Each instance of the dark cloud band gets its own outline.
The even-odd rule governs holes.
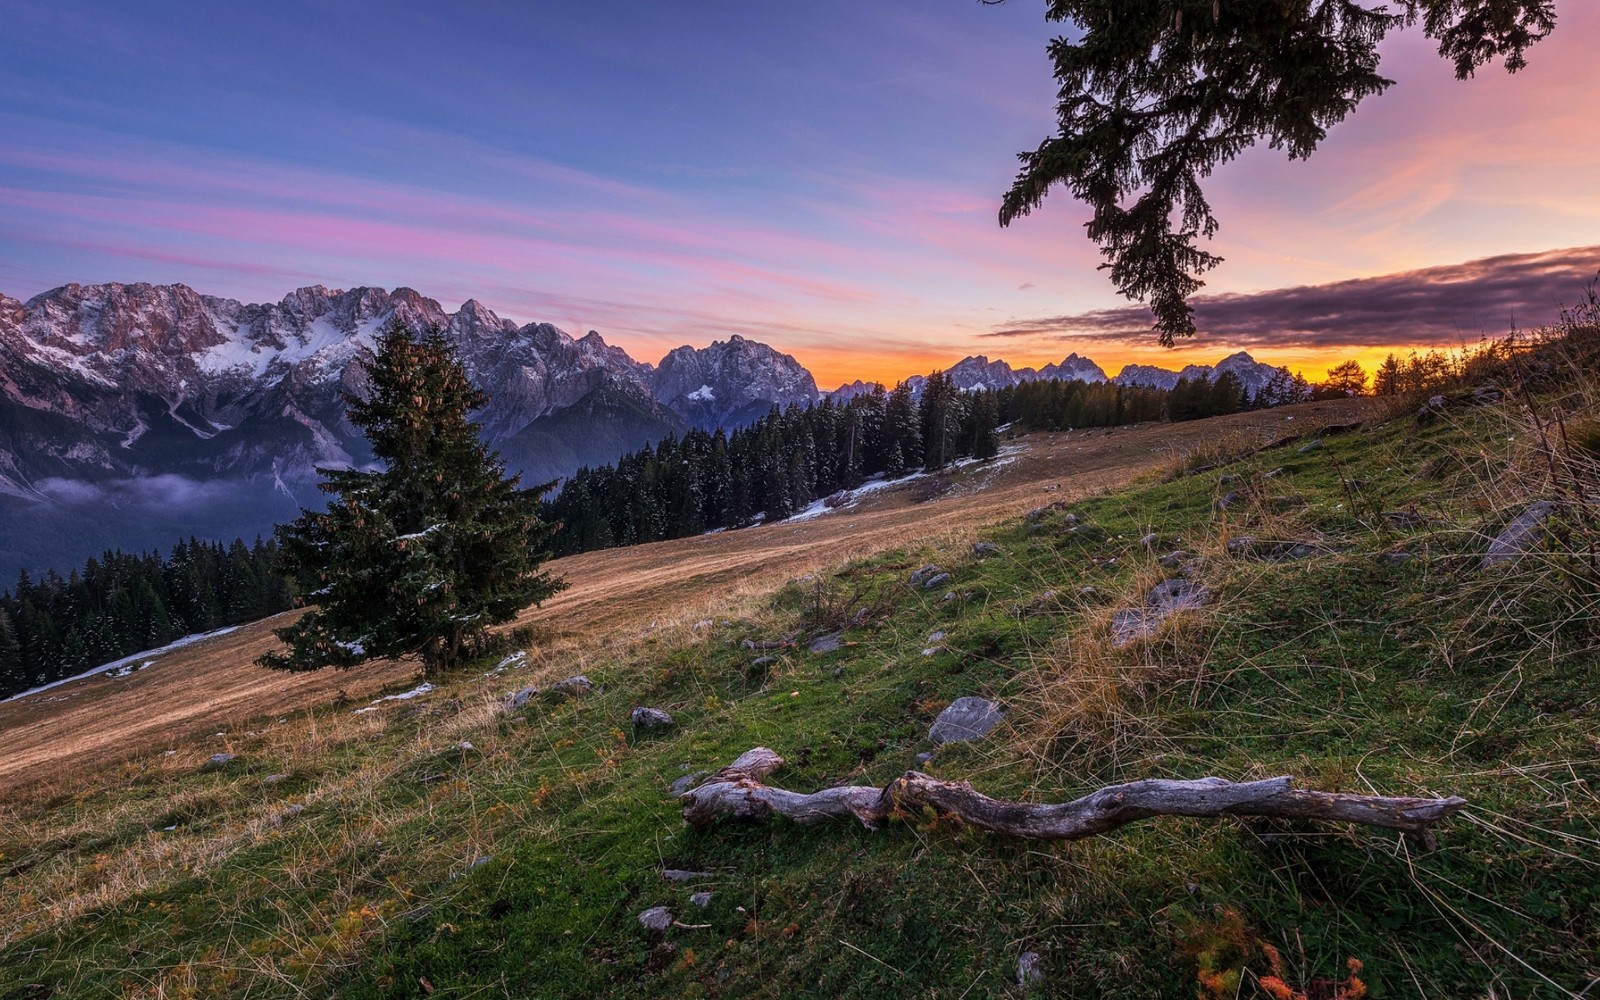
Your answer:
[[[1563,305],[1577,302],[1600,269],[1600,245],[1527,254],[1505,255],[1456,264],[1314,286],[1302,286],[1258,293],[1205,296],[1194,299],[1197,326],[1203,337],[1241,347],[1333,347],[1420,344],[1451,345],[1549,324],[1558,319]],[[1134,306],[1068,315],[1012,321],[983,336],[993,338],[1055,337],[1094,341],[1142,341],[1151,337],[1149,312],[1142,307]]]

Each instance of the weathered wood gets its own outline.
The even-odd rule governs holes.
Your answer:
[[[1258,816],[1352,822],[1426,836],[1434,826],[1458,812],[1467,802],[1460,798],[1412,798],[1297,790],[1288,776],[1238,783],[1215,777],[1186,780],[1148,779],[1104,788],[1069,802],[1054,804],[1007,802],[983,795],[964,782],[948,782],[911,770],[883,787],[841,786],[803,795],[761,783],[784,764],[780,754],[760,746],[740,756],[733,763],[682,796],[684,818],[691,826],[702,827],[722,817],[764,822],[776,814],[801,823],[852,817],[873,830],[897,814],[927,810],[988,831],[1032,839],[1076,839],[1104,833],[1134,821],[1157,816]]]

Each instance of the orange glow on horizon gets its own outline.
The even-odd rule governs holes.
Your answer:
[[[908,376],[949,368],[962,358],[933,349],[873,355],[860,354],[839,348],[807,348],[790,352],[812,372],[821,391],[830,391],[855,380],[883,382],[887,389]],[[1402,359],[1412,352],[1423,353],[1433,350],[1452,352],[1452,348],[1429,344],[1399,344],[1391,345],[1318,348],[1246,349],[1256,361],[1275,366],[1285,366],[1313,383],[1326,379],[1328,369],[1353,358],[1371,375],[1390,352]],[[1243,348],[1219,344],[1166,349],[1153,345],[1147,349],[1107,344],[1105,350],[1077,348],[1075,352],[1096,362],[1111,378],[1127,364],[1152,365],[1176,371],[1190,364],[1213,364]],[[986,355],[991,361],[1003,359],[1015,369],[1060,362],[1072,349],[1042,358],[1031,351],[1010,356],[998,351]]]

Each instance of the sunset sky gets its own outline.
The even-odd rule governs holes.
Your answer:
[[[1020,152],[1052,132],[1054,88],[1044,46],[1054,32],[1039,1],[920,0],[656,3],[88,3],[77,0],[0,0],[7,39],[0,90],[0,291],[24,299],[69,281],[176,282],[247,301],[274,301],[301,284],[411,286],[454,309],[470,296],[510,318],[599,332],[643,360],[739,332],[798,356],[827,388],[854,377],[890,380],[980,353],[1035,366],[1078,351],[1113,371],[1129,360],[1175,366],[1243,350],[1316,376],[1345,355],[1370,361],[1393,345],[1456,344],[1551,320],[1600,268],[1599,3],[1558,1],[1559,25],[1515,77],[1494,66],[1461,83],[1418,31],[1390,39],[1383,69],[1398,85],[1361,106],[1308,163],[1257,149],[1218,171],[1208,189],[1223,227],[1212,248],[1228,261],[1209,276],[1199,338],[1174,353],[1154,347],[1146,313],[1117,298],[1081,228],[1085,210],[1058,191],[1041,210],[1003,231],[995,217]]]

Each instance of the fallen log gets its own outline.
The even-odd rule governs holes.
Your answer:
[[[1288,776],[1238,783],[1215,777],[1186,780],[1150,779],[1110,786],[1066,803],[1041,804],[1000,801],[981,794],[964,782],[948,782],[911,770],[882,787],[840,786],[803,795],[761,783],[784,764],[783,758],[770,748],[756,747],[681,796],[684,820],[698,829],[724,817],[763,822],[776,815],[807,824],[835,818],[854,818],[872,830],[898,815],[916,815],[924,809],[984,830],[1030,839],[1072,840],[1108,832],[1129,823],[1154,816],[1212,817],[1225,815],[1344,821],[1397,830],[1431,841],[1431,829],[1465,807],[1465,799],[1392,797],[1293,789]]]

